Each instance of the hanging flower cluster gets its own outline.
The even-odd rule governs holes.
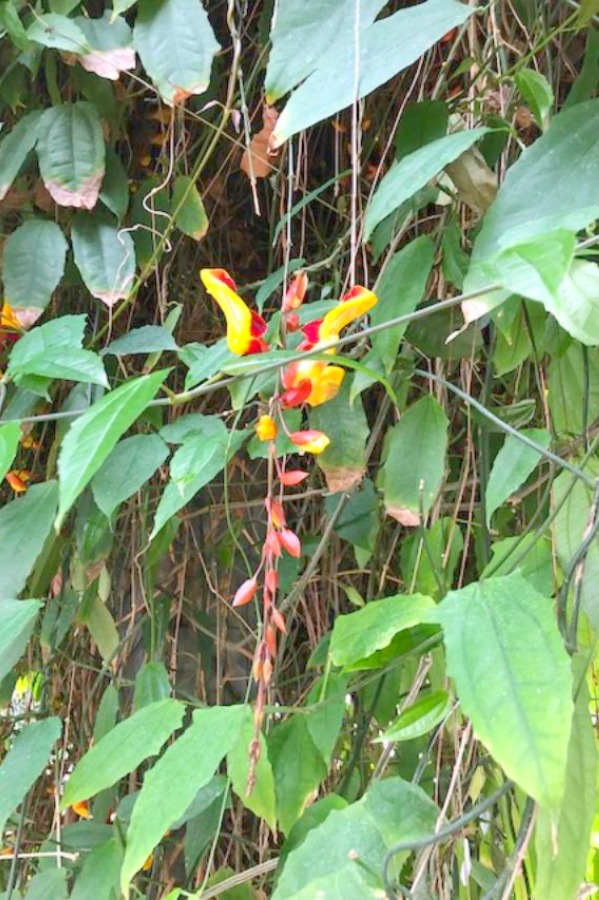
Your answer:
[[[301,469],[287,469],[285,460],[276,456],[275,440],[281,427],[300,455],[322,453],[330,443],[329,437],[321,431],[310,429],[288,432],[282,413],[286,409],[318,406],[334,398],[340,389],[345,373],[343,367],[310,357],[289,363],[281,373],[280,386],[268,403],[268,410],[260,415],[255,425],[256,437],[269,445],[269,470],[268,491],[265,499],[266,533],[261,560],[256,572],[239,587],[233,599],[233,606],[239,607],[253,601],[262,585],[262,629],[254,660],[253,676],[258,685],[255,715],[255,735],[249,750],[251,759],[248,792],[253,788],[255,767],[260,753],[259,732],[262,725],[267,694],[277,650],[277,634],[287,634],[285,618],[277,607],[278,561],[284,552],[298,559],[302,551],[300,539],[287,525],[284,509],[284,489],[299,486],[309,475]],[[239,296],[234,281],[224,269],[204,269],[199,273],[203,284],[220,308],[226,319],[228,348],[235,354],[242,356],[261,353],[271,349],[266,339],[268,328],[266,321]],[[331,354],[342,330],[372,309],[378,300],[373,291],[356,285],[321,319],[310,322],[302,327],[303,338],[297,347],[297,351],[322,349],[322,354]],[[298,272],[284,295],[282,307],[283,336],[301,330],[297,311],[303,303],[308,287],[307,274]]]

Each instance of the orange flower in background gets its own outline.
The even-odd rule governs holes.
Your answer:
[[[93,818],[90,810],[87,801],[80,801],[73,804],[71,808],[75,814],[79,816],[80,818],[89,820]]]
[[[229,349],[237,355],[245,355],[263,352],[268,349],[268,344],[262,339],[267,327],[263,318],[257,313],[249,308],[242,298],[237,295],[235,283],[229,274],[223,269],[202,269],[199,274],[207,291],[214,299],[225,316],[227,324],[227,341]]]
[[[282,307],[283,313],[287,313],[298,309],[303,303],[308,285],[308,278],[305,272],[300,269],[296,274],[291,284],[284,295]]]
[[[16,315],[8,303],[4,302],[0,309],[0,349],[17,341],[23,332],[23,329]]]
[[[269,415],[262,415],[258,420],[255,427],[256,434],[259,440],[265,442],[274,440],[277,434],[277,426],[274,420]]]
[[[15,493],[23,493],[27,490],[28,484],[31,479],[31,473],[26,470],[21,470],[15,469],[6,473],[5,478],[8,483]]]
[[[345,374],[344,368],[319,361],[307,359],[291,363],[284,371],[282,375],[282,381],[285,391],[281,398],[283,405],[289,407],[296,406],[303,402],[311,406],[318,406],[332,399],[337,395]]]
[[[289,434],[290,441],[297,446],[300,453],[310,453],[316,455],[321,453],[330,445],[330,440],[327,435],[320,431],[310,429]]]

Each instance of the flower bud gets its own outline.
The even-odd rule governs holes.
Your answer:
[[[277,426],[274,420],[269,415],[262,415],[257,422],[255,426],[255,431],[259,440],[264,442],[274,440],[277,434]]]
[[[233,607],[237,607],[245,605],[253,599],[257,590],[257,582],[255,576],[243,582],[236,592],[232,604]]]
[[[295,533],[289,529],[283,528],[281,531],[279,536],[281,544],[284,548],[292,557],[297,558],[301,557],[301,542]]]
[[[302,304],[304,300],[308,285],[308,279],[307,274],[301,270],[296,273],[294,278],[287,290],[283,299],[282,310],[285,313],[299,308]]]

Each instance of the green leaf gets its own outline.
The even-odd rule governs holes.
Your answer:
[[[111,147],[107,147],[105,165],[106,171],[99,197],[101,201],[115,216],[120,225],[126,214],[129,203],[129,189],[127,172],[119,156]]]
[[[113,684],[109,684],[103,694],[96,712],[93,733],[93,739],[95,743],[99,742],[115,725],[119,710],[119,695],[118,691]]]
[[[210,781],[217,767],[238,737],[244,710],[242,706],[214,707],[194,711],[191,726],[174,742],[146,775],[137,801],[134,807],[127,835],[125,855],[121,872],[121,889],[126,896],[131,878],[142,866],[150,853],[177,819],[185,812],[199,790]],[[134,716],[139,716],[152,707],[146,707]]]
[[[103,397],[72,424],[63,441],[58,460],[58,469],[60,477],[60,500],[56,528],[60,527],[67,513],[77,498],[106,460],[119,438],[136,420],[156,394],[167,375],[166,371],[160,370],[154,373],[131,380]]]
[[[276,827],[275,788],[274,774],[268,756],[267,744],[262,733],[259,734],[260,753],[255,769],[255,782],[250,793],[247,793],[248,778],[250,767],[250,747],[252,743],[254,732],[253,716],[250,708],[246,706],[239,736],[227,754],[227,772],[231,780],[233,789],[246,808],[252,811],[258,817],[265,820],[273,832]]]
[[[146,706],[115,726],[84,755],[76,765],[66,785],[62,803],[63,809],[75,803],[89,798],[117,782],[148,758],[157,754],[170,736],[181,724],[184,713],[184,705],[170,698]]]
[[[509,170],[494,202],[487,213],[475,244],[469,271],[464,284],[465,292],[476,291],[489,285],[489,278],[484,267],[495,260],[501,252],[539,236],[548,234],[559,229],[576,232],[599,217],[599,190],[588,189],[590,185],[599,185],[599,100],[592,100],[572,107],[554,117],[549,128],[518,160]],[[463,302],[465,320],[470,321],[481,316],[506,299],[506,293],[496,292]]]
[[[274,727],[268,736],[268,751],[274,774],[275,782],[277,816],[282,832],[287,834],[300,817],[320,783],[326,777],[327,769],[320,752],[313,741],[304,716],[298,715],[292,717],[286,722]]]
[[[471,720],[475,733],[508,775],[528,794],[553,813],[559,810],[564,792],[572,713],[570,662],[559,635],[551,600],[538,593],[518,572],[505,577],[489,579],[450,593],[438,607],[438,619],[444,631],[448,673],[455,683],[463,711]]]
[[[434,246],[431,238],[424,234],[393,255],[385,267],[376,288],[378,302],[370,313],[371,325],[380,325],[391,319],[413,312],[422,299],[434,260]],[[404,325],[395,325],[371,336],[373,350],[379,357],[387,373],[391,372],[396,360],[400,344],[408,323]]]
[[[406,595],[399,594],[376,601],[371,601],[358,611],[337,617],[332,632],[329,650],[330,659],[337,666],[352,666],[367,658],[377,651],[385,648],[389,645],[396,634],[424,622],[430,622],[429,611],[436,608],[432,598],[420,594]]]
[[[522,98],[529,105],[539,127],[543,130],[547,127],[549,116],[555,100],[551,85],[541,73],[533,69],[520,69],[516,74],[515,81]]]
[[[34,111],[28,113],[20,118],[11,131],[4,135],[0,141],[0,200],[4,199],[12,184],[26,160],[28,155],[35,145],[38,137],[38,126],[41,115],[41,111]]]
[[[80,53],[79,60],[84,69],[101,77],[113,80],[117,80],[122,72],[135,68],[135,52],[132,46],[132,34],[127,22],[122,18],[113,15],[106,9],[103,16],[98,18],[79,16],[72,20],[79,28],[92,52]]]
[[[175,351],[179,349],[177,344],[171,333],[164,326],[146,325],[133,329],[110,343],[103,351],[103,355],[113,355],[120,356],[152,353],[171,350]]]
[[[105,149],[101,121],[95,107],[90,103],[83,101],[48,108],[43,114],[39,123],[37,149],[41,176],[46,187],[57,204],[70,207],[92,209],[97,201],[105,170]]]
[[[110,517],[116,508],[140,489],[152,476],[168,456],[168,447],[158,435],[135,435],[118,443],[93,477],[91,485],[96,503],[106,516]]]
[[[55,480],[31,486],[24,496],[5,504],[0,510],[0,599],[13,599],[22,591],[28,578],[50,532],[56,511],[58,488]]]
[[[524,534],[495,541],[491,546],[491,560],[481,573],[481,578],[486,578],[492,575],[507,575],[514,571],[519,571],[532,585],[538,592],[547,596],[554,593],[554,562],[551,539],[545,538],[538,539],[537,534]]]
[[[451,588],[454,575],[464,547],[464,541],[459,524],[454,518],[444,517],[439,519],[431,526],[406,537],[401,544],[401,574],[408,589],[439,599]]]
[[[13,745],[3,759],[0,769],[0,832],[4,832],[4,828],[9,816],[24,799],[27,793],[44,770],[48,762],[52,748],[61,735],[62,726],[59,718],[52,717],[28,724],[16,735]]]
[[[405,412],[398,423],[386,433],[383,456],[384,462],[379,472],[378,487],[382,488],[386,512],[405,526],[414,526],[420,523],[421,512],[424,516],[431,508],[440,488],[444,476],[448,421],[439,403],[431,396],[425,396]]]
[[[36,15],[32,23],[27,30],[28,39],[45,47],[77,54],[89,52],[90,48],[85,36],[74,20],[65,15],[51,12],[46,14]]]
[[[143,664],[137,673],[135,679],[134,702],[134,711],[152,703],[168,698],[171,693],[171,687],[165,666],[161,661],[155,660]]]
[[[68,896],[67,873],[66,868],[50,868],[38,872],[31,880],[28,886],[27,895],[27,900],[67,900]]]
[[[24,652],[34,627],[36,619],[43,603],[37,600],[20,600],[0,599],[0,681],[7,675]]]
[[[316,69],[293,94],[279,118],[273,134],[274,146],[280,146],[292,135],[336,113],[372,92],[415,61],[432,46],[448,31],[466,21],[472,10],[453,0],[427,0],[418,6],[402,10],[369,25],[380,7],[374,3],[367,6],[361,23],[359,39],[359,82],[356,90],[356,51],[355,28],[356,6],[349,9],[349,21],[342,30],[338,44],[328,33],[329,48],[318,59]],[[297,46],[311,46],[294,35],[295,28],[287,38],[295,44],[288,57],[297,54]],[[347,30],[351,30],[350,38],[346,38]],[[309,20],[301,16],[302,24]],[[280,88],[274,84],[275,89],[279,94]],[[295,21],[301,17],[296,13]]]
[[[25,54],[30,50],[31,45],[25,29],[15,6],[11,0],[3,0],[0,3],[0,26],[6,33],[14,45]]]
[[[38,376],[46,378],[57,378],[85,383],[94,383],[104,386],[108,384],[102,361],[96,353],[82,349],[86,319],[85,314],[74,316],[61,316],[33,329],[24,335],[14,346],[10,356],[8,373],[18,384],[27,376]]]
[[[72,239],[75,262],[86,286],[92,295],[111,308],[119,299],[127,298],[132,286],[135,274],[135,248],[130,234],[118,228],[110,218],[99,213],[79,213],[74,217],[72,227]]]
[[[306,703],[307,716],[306,721],[309,732],[315,745],[319,751],[326,766],[330,766],[332,755],[340,733],[346,709],[346,695],[348,679],[344,674],[329,672],[316,681],[309,693]]]
[[[114,618],[98,593],[94,591],[89,598],[85,597],[77,618],[86,626],[104,662],[111,662],[117,652],[120,642],[120,636]]]
[[[579,8],[576,23],[577,30],[587,27],[593,18],[599,11],[599,0],[582,0],[578,5]]]
[[[421,698],[402,712],[398,718],[394,720],[381,737],[374,738],[374,742],[405,741],[413,740],[427,733],[437,726],[448,714],[452,705],[451,699],[445,691],[435,691]]]
[[[377,895],[383,888],[381,873],[385,854],[396,842],[421,839],[433,833],[439,813],[438,809],[422,789],[397,777],[392,777],[374,782],[359,801],[339,810],[332,810],[321,824],[310,830],[302,842],[288,854],[271,900],[309,900],[316,897],[341,897],[345,900],[360,900]]]
[[[549,234],[535,237],[529,241],[521,243],[499,254],[492,264],[485,265],[484,269],[488,277],[488,283],[497,283],[510,292],[541,302],[550,311],[561,306],[559,298],[568,271],[572,264],[576,241],[574,233],[566,230],[558,230]]]
[[[189,390],[219,373],[236,358],[228,348],[225,338],[208,347],[195,343],[184,345],[179,352],[180,359],[189,369],[185,382],[185,390]]]
[[[111,839],[100,844],[92,849],[90,853],[85,855],[82,869],[75,881],[70,900],[88,900],[92,897],[96,900],[113,900],[118,885],[119,873],[123,856],[123,851],[117,839]]]
[[[582,260],[574,260],[561,283],[557,296],[545,303],[546,309],[553,314],[559,323],[572,337],[586,345],[599,346],[599,326],[597,320],[597,310],[599,306],[599,267],[593,262]]]
[[[267,103],[272,104],[301,83],[308,76],[317,70],[328,53],[333,53],[354,39],[356,7],[353,0],[303,0],[301,7],[293,0],[281,0],[273,17],[270,39],[272,44],[265,79]],[[361,29],[370,25],[385,4],[383,0],[367,0],[359,5]],[[302,46],[305,52],[297,53],[297,46]]]
[[[551,415],[553,428],[558,435],[581,435],[599,415],[599,359],[596,353],[588,353],[585,358],[584,348],[578,343],[573,343],[561,356],[552,358],[549,367],[548,390],[548,404]]]
[[[553,481],[553,500],[557,512],[555,522],[555,536],[557,555],[562,568],[567,571],[583,543],[592,505],[593,492],[587,485],[563,471]],[[591,542],[586,554],[581,586],[581,596],[582,606],[595,632],[599,634],[599,538],[597,537]],[[594,478],[599,477],[599,464],[596,459],[591,458],[584,469]]]
[[[576,900],[581,883],[585,880],[587,860],[597,805],[597,744],[589,709],[589,692],[583,681],[576,700],[569,746],[565,792],[557,817],[557,831],[555,820],[550,811],[543,808],[539,810],[536,829],[536,848],[537,868],[535,888],[536,895],[547,900]]]
[[[0,483],[11,467],[17,451],[22,434],[20,426],[18,422],[9,422],[5,424],[0,424]]]
[[[378,495],[370,479],[365,478],[359,490],[353,492],[344,506],[335,523],[335,533],[341,538],[351,543],[354,547],[367,553],[369,557],[374,549],[380,526],[380,504]],[[328,516],[332,516],[339,501],[335,496],[325,497],[325,507]]]
[[[200,194],[193,179],[189,176],[178,176],[174,182],[172,202],[173,215],[176,227],[185,234],[197,241],[201,240],[207,233],[209,225],[207,214]]]
[[[447,105],[444,101],[436,100],[426,100],[409,104],[403,111],[395,137],[395,158],[400,160],[430,143],[441,138],[446,135],[449,118],[449,110]]]
[[[59,226],[53,222],[37,219],[30,219],[14,230],[5,242],[3,253],[3,267],[4,297],[14,311],[20,313],[19,318],[23,325],[32,324],[46,306],[64,274],[66,254],[68,246]]]
[[[219,48],[204,8],[198,0],[139,0],[137,17],[134,28],[134,43],[144,67],[165,102],[172,105],[190,95],[204,94],[209,85],[213,57]]]
[[[562,106],[562,111],[576,104],[587,100],[593,97],[599,80],[599,32],[593,28],[588,28],[584,58],[577,76]],[[587,0],[593,4],[594,0]]]
[[[486,489],[485,504],[486,522],[489,527],[494,512],[524,483],[542,459],[542,454],[525,444],[513,435],[508,435],[502,447],[495,458],[492,467]],[[551,437],[545,429],[524,429],[520,432],[546,450],[551,442]]]
[[[424,187],[450,163],[454,161],[490,130],[486,128],[479,128],[469,131],[463,131],[450,134],[426,145],[403,159],[391,168],[382,180],[367,208],[364,226],[364,241],[368,240],[376,226]]]
[[[350,379],[346,376],[338,394],[334,399],[312,409],[310,413],[310,427],[323,432],[330,438],[330,444],[323,453],[316,457],[319,468],[324,472],[328,490],[333,493],[350,490],[361,482],[366,470],[366,460],[365,449],[370,431],[361,399],[357,398],[352,405],[350,401]]]

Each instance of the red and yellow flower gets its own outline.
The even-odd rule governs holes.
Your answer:
[[[255,427],[256,434],[259,440],[263,442],[271,441],[275,439],[278,431],[275,421],[268,415],[262,415],[258,420]]]
[[[282,404],[286,407],[292,407],[300,405],[304,402],[311,406],[320,405],[334,398],[338,392],[345,373],[343,368],[320,361],[308,359],[294,362],[287,366],[282,375],[282,382],[285,390],[281,397]]]
[[[263,352],[268,349],[268,345],[263,338],[267,328],[266,322],[258,313],[250,309],[238,294],[235,283],[229,274],[223,269],[202,269],[199,274],[207,291],[214,299],[225,316],[227,324],[227,342],[231,352],[240,355],[246,355]]]

